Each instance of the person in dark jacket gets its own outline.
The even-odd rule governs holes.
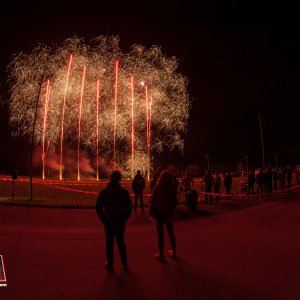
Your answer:
[[[205,199],[204,203],[208,203],[208,200],[212,205],[213,203],[212,189],[215,182],[215,180],[209,169],[207,169],[206,172],[205,176],[203,178],[204,183],[205,187]]]
[[[149,213],[150,216],[155,220],[156,224],[158,240],[158,245],[159,253],[155,254],[155,258],[164,261],[164,226],[166,227],[169,237],[171,246],[171,250],[168,251],[171,258],[176,258],[176,240],[173,225],[173,215],[177,202],[177,192],[176,187],[173,180],[173,176],[166,170],[162,170],[153,191]]]
[[[158,167],[158,168],[154,174],[154,175],[150,183],[150,189],[151,193],[152,193],[158,179],[163,169],[160,167]]]
[[[224,183],[225,191],[226,189],[226,194],[229,195],[231,194],[232,182],[232,176],[231,172],[227,172],[225,175],[223,185]],[[232,197],[228,196],[227,195],[227,199],[229,199]]]
[[[263,169],[261,167],[257,175],[256,176],[257,189],[256,196],[256,201],[258,201],[260,197],[260,200],[262,200],[264,191],[265,181],[265,174]]]
[[[190,194],[194,185],[194,181],[191,175],[191,173],[187,172],[185,177],[183,178],[181,182],[181,186],[185,195],[185,204],[188,205],[189,199]]]
[[[277,190],[278,186],[278,170],[279,169],[275,168],[273,170],[273,184],[274,190]]]
[[[221,183],[221,177],[218,170],[217,172],[216,170],[215,174],[214,183],[214,192],[216,195],[216,202],[219,202],[220,198],[220,197],[219,193],[220,195]]]
[[[291,165],[288,165],[286,171],[287,175],[287,179],[288,187],[289,192],[291,192],[292,180],[293,169],[292,169]]]
[[[255,180],[255,175],[253,170],[250,170],[248,176],[248,193],[251,194],[255,194],[254,190]]]
[[[280,169],[279,175],[280,179],[280,188],[283,189],[285,188],[286,172],[286,169],[283,165]]]
[[[116,240],[124,270],[127,270],[128,266],[126,247],[124,237],[126,227],[126,223],[130,216],[132,211],[132,202],[128,190],[122,188],[120,182],[121,178],[121,174],[117,169],[111,174],[110,181],[106,188],[99,193],[96,204],[96,211],[101,221],[104,225],[105,236],[106,240],[106,259],[107,257],[106,267],[108,270],[113,271],[114,252],[114,240]]]
[[[138,170],[132,182],[132,190],[133,190],[135,195],[134,206],[134,211],[138,210],[137,209],[137,207],[138,197],[140,200],[140,205],[142,212],[144,212],[143,193],[143,191],[145,187],[145,180],[143,176],[141,174],[140,170]]]
[[[273,175],[272,171],[270,167],[269,166],[266,170],[265,175],[265,182],[266,192],[266,196],[267,198],[271,198],[272,196],[272,187],[273,179]]]

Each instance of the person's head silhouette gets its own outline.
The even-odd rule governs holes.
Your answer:
[[[110,177],[111,182],[119,182],[121,179],[121,172],[117,170],[113,171]]]

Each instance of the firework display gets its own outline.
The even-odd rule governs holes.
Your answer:
[[[140,45],[133,45],[128,53],[122,53],[119,46],[119,36],[99,36],[86,45],[83,39],[76,37],[68,39],[60,46],[53,48],[39,44],[30,54],[20,53],[14,56],[7,69],[10,88],[10,97],[9,101],[10,119],[14,135],[25,135],[32,136],[34,121],[36,117],[34,132],[34,144],[41,145],[42,152],[43,176],[47,167],[47,154],[50,150],[58,153],[59,178],[63,178],[64,163],[63,158],[63,150],[66,144],[72,144],[77,150],[77,178],[80,179],[81,168],[80,163],[82,150],[88,151],[96,159],[94,166],[96,178],[99,179],[99,160],[113,163],[111,167],[123,169],[128,176],[133,176],[138,168],[150,176],[153,153],[177,148],[182,152],[184,145],[183,136],[185,132],[191,104],[187,90],[188,79],[177,71],[178,63],[176,57],[164,57],[159,46],[153,46],[148,49]],[[36,99],[40,87],[41,89],[40,98]]]

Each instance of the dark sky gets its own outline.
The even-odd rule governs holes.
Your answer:
[[[0,12],[1,54],[0,58],[1,96],[5,98],[6,67],[12,54],[31,51],[39,43],[49,45],[62,43],[66,39],[73,36],[84,37],[86,42],[97,36],[110,34],[120,36],[120,48],[126,53],[132,44],[141,44],[145,46],[160,45],[163,53],[168,56],[176,56],[179,63],[179,71],[189,79],[188,90],[192,103],[185,141],[184,156],[180,157],[177,153],[168,154],[168,163],[181,164],[198,164],[202,169],[206,166],[205,154],[209,154],[212,162],[216,164],[231,163],[236,164],[247,155],[250,165],[257,166],[262,163],[262,156],[258,113],[260,112],[265,146],[265,161],[273,163],[275,154],[279,163],[300,163],[299,120],[300,46],[299,5],[286,1],[278,2],[250,1],[209,1],[204,5],[196,1],[162,1],[138,1],[119,4],[115,1],[48,2],[42,1],[38,4],[31,4],[27,1],[23,4],[10,3],[2,6]],[[1,107],[1,163],[0,170],[11,166],[7,155],[14,160],[18,160],[19,141],[11,141],[5,107]]]

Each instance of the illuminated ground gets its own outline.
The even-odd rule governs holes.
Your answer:
[[[218,205],[200,205],[198,213],[189,213],[184,205],[177,208],[175,228],[178,244],[178,261],[170,259],[164,264],[155,260],[156,242],[155,228],[147,213],[134,212],[129,221],[126,235],[130,268],[128,272],[122,271],[117,252],[114,273],[109,273],[104,267],[104,239],[103,230],[93,209],[55,209],[1,205],[0,242],[0,253],[4,259],[7,281],[7,287],[0,288],[1,299],[73,299],[120,299],[124,300],[141,299],[145,300],[172,299],[207,299],[246,300],[250,299],[277,300],[295,300],[300,293],[299,278],[300,262],[299,258],[300,242],[298,235],[300,224],[300,193],[298,188],[291,192],[262,202],[255,202],[251,199],[227,200]]]
[[[40,178],[34,178],[32,184],[32,200],[28,201],[30,196],[29,181],[28,177],[18,177],[18,180],[14,182],[14,200],[12,200],[13,183],[10,176],[0,176],[1,202],[7,204],[14,204],[35,206],[54,207],[94,207],[96,198],[100,190],[102,190],[107,184],[108,180],[102,180],[98,181],[94,180],[69,181],[51,179],[43,180]],[[122,184],[125,188],[131,189],[131,182],[127,181],[123,181]],[[150,191],[145,190],[146,193]]]
[[[5,204],[48,207],[79,207],[90,208],[94,207],[97,195],[107,184],[107,180],[96,181],[96,180],[67,181],[50,179],[44,180],[40,178],[33,178],[32,189],[32,201],[28,200],[30,195],[29,182],[28,177],[19,176],[17,180],[13,184],[11,176],[2,176],[0,178],[0,203]],[[245,178],[233,178],[233,183],[232,192],[235,198],[244,199],[246,195],[241,195],[240,182],[245,180]],[[194,188],[198,191],[201,199],[203,189],[202,183],[199,179],[195,179],[195,184]],[[147,205],[150,195],[149,182],[147,182],[145,190],[145,201]],[[122,180],[122,185],[129,190],[132,196],[131,181]],[[221,193],[226,193],[222,184]],[[181,195],[181,200],[183,200],[184,195]]]

